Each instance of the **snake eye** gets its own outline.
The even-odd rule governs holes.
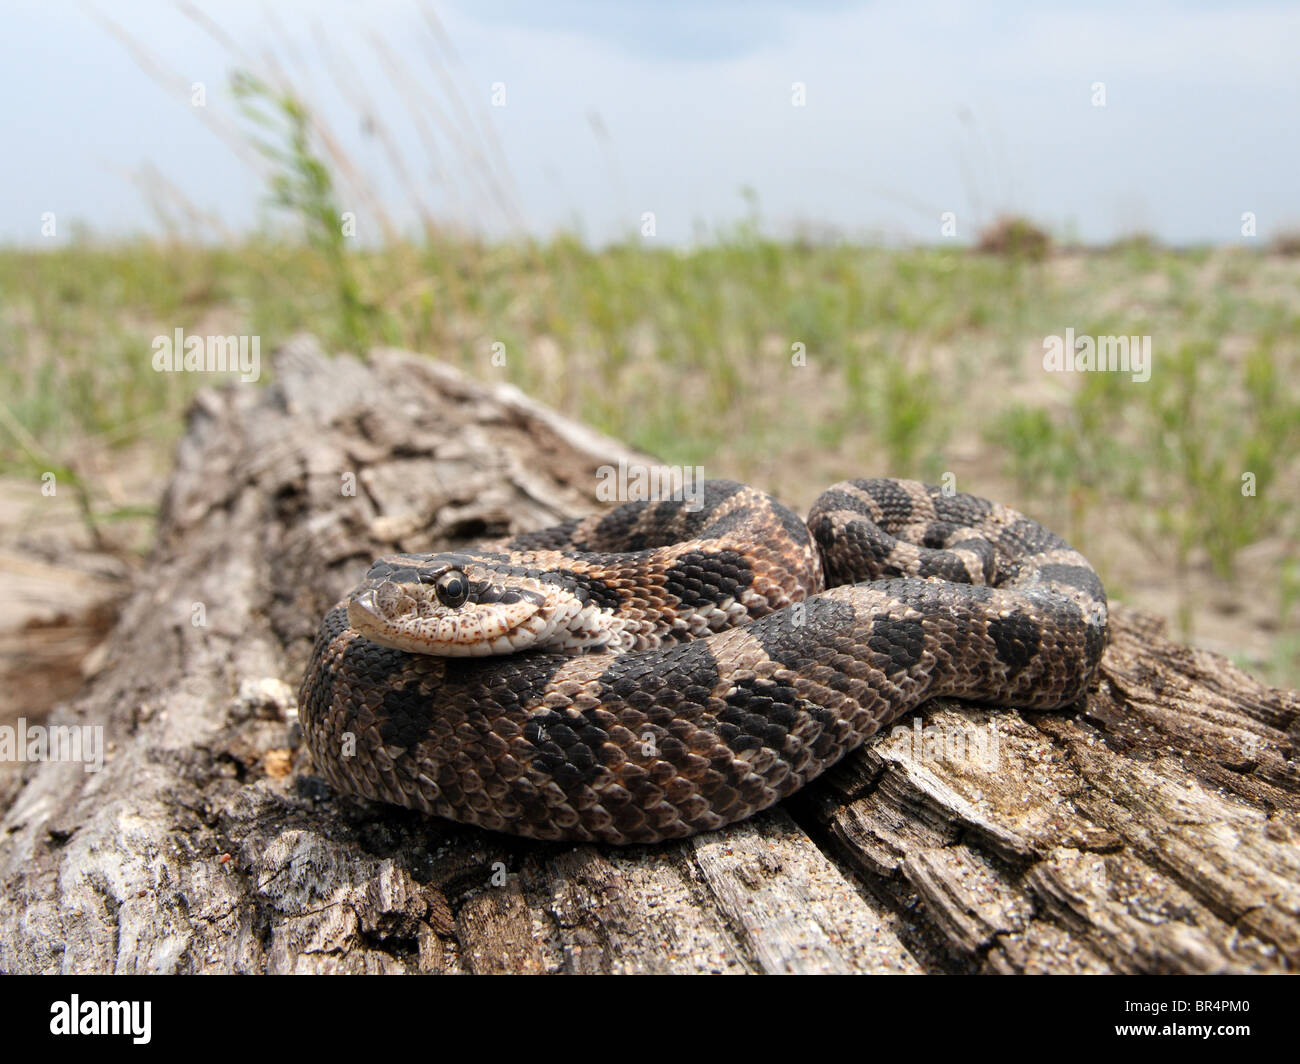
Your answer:
[[[456,608],[464,604],[468,596],[468,582],[464,574],[457,570],[451,570],[438,577],[434,585],[436,594],[440,602],[448,608]]]

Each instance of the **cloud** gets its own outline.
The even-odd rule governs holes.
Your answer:
[[[618,3],[595,3],[588,0],[555,0],[539,4],[512,3],[507,0],[458,3],[458,11],[487,26],[505,26],[582,36],[612,46],[628,54],[665,60],[698,62],[739,58],[780,42],[787,35],[791,23],[801,15],[842,10],[861,5],[859,0],[811,0],[796,7],[771,0],[713,0],[697,4],[684,0],[634,0]]]

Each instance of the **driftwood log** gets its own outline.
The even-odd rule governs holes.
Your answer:
[[[54,721],[103,725],[111,747],[102,772],[46,762],[9,775],[0,796],[0,969],[11,972],[1154,972],[1285,971],[1300,968],[1300,696],[1268,688],[1220,657],[1171,643],[1151,617],[1118,607],[1099,685],[1078,710],[1043,715],[930,703],[913,723],[872,743],[792,800],[748,823],[673,845],[627,849],[545,844],[493,834],[334,793],[315,776],[294,720],[295,692],[321,616],[378,553],[429,550],[551,523],[595,509],[596,467],[639,456],[530,402],[512,388],[482,386],[429,359],[383,350],[367,362],[327,357],[306,338],[279,353],[272,385],[205,391],[193,407],[163,509],[155,555],[122,611],[102,669]],[[944,737],[976,733],[992,739],[979,758],[946,749]]]

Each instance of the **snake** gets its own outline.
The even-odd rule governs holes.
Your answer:
[[[691,497],[631,501],[588,517],[459,550],[388,555],[375,560],[357,587],[325,614],[299,692],[299,719],[313,767],[338,791],[489,829],[543,840],[648,845],[718,829],[764,810],[799,790],[891,723],[936,696],[1029,710],[1066,709],[1087,695],[1108,639],[1107,599],[1095,568],[1063,539],[1014,509],[977,496],[907,479],[844,480],[820,494],[805,521],[770,495],[735,481],[709,480]]]

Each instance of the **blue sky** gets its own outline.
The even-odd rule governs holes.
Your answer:
[[[242,58],[216,42],[176,4],[10,0],[0,41],[0,242],[40,244],[42,214],[54,211],[60,240],[79,222],[105,235],[159,230],[154,201],[175,198],[216,219],[193,230],[212,238],[266,221],[265,179],[196,115],[188,86],[204,83],[208,121],[227,129],[243,128],[226,86],[235,65],[276,63],[303,92],[363,179],[339,190],[364,239],[380,235],[379,205],[395,226],[413,227],[419,207],[441,221],[496,235],[575,229],[597,242],[640,230],[646,211],[654,214],[656,239],[679,245],[739,220],[749,210],[740,190],[753,189],[765,229],[778,235],[800,228],[890,240],[940,240],[941,214],[951,210],[961,239],[1002,209],[1028,213],[1056,231],[1096,242],[1141,229],[1172,242],[1239,242],[1243,211],[1256,214],[1260,238],[1300,222],[1300,4],[963,4],[942,0],[895,3],[641,2],[431,3],[455,56],[438,46],[422,0],[194,3],[232,39]],[[174,80],[159,85],[103,23],[107,15]],[[374,121],[386,128],[401,165],[396,167]],[[793,106],[795,82],[805,85],[806,105]],[[493,106],[493,87],[504,85],[504,106]],[[1105,106],[1093,106],[1098,82],[1104,84]]]

